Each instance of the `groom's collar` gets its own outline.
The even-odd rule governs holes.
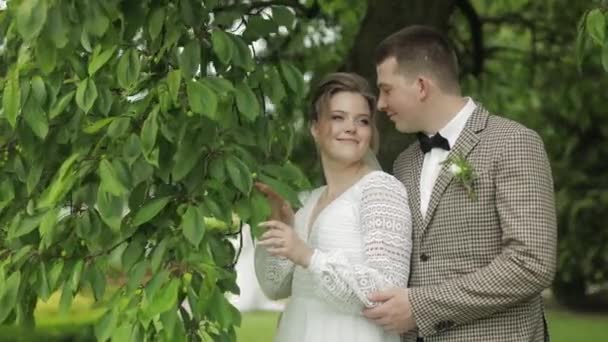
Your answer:
[[[465,126],[465,129],[469,130],[475,133],[477,133],[484,129],[487,125],[488,120],[489,116],[489,112],[485,109],[481,103],[475,102],[476,107],[471,114]]]
[[[450,146],[454,146],[460,134],[461,133],[470,117],[475,110],[477,106],[471,98],[467,97],[465,104],[446,126],[441,129],[439,133],[448,140]]]

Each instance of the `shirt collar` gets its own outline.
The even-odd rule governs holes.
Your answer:
[[[475,102],[469,97],[466,97],[467,102],[464,106],[452,119],[446,126],[439,131],[440,134],[447,139],[451,147],[455,146],[456,141],[474,110],[475,110],[476,106]]]

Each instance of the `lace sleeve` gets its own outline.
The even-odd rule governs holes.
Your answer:
[[[393,287],[406,287],[409,275],[410,256],[412,247],[411,230],[411,217],[405,187],[396,178],[381,172],[378,176],[373,176],[363,184],[360,212],[360,222],[366,260],[360,265],[348,260],[344,254],[339,251],[315,251],[308,269],[315,275],[318,294],[344,311],[357,312],[364,307],[371,307],[377,304],[368,300],[367,296],[372,292]]]
[[[272,256],[263,248],[259,246],[255,246],[255,270],[258,281],[263,292],[269,299],[276,300],[286,298],[291,295],[291,287],[294,268],[294,264],[286,258]]]
[[[286,298],[291,296],[292,281],[295,264],[288,259],[283,257],[276,257],[269,254],[263,247],[255,245],[255,270],[258,281],[262,290],[268,298],[274,300]],[[295,228],[300,237],[304,236],[303,228],[300,223],[302,212],[298,211],[295,218]],[[311,192],[303,192],[299,194],[299,199],[301,203],[305,203],[310,199]]]

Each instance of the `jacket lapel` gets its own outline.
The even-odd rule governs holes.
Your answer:
[[[409,195],[411,199],[410,203],[414,227],[421,227],[423,223],[423,218],[420,211],[420,179],[424,156],[419,146],[416,146],[415,149],[412,168],[410,168],[411,171],[409,176],[411,185]],[[420,144],[417,141],[416,144]]]
[[[456,142],[447,157],[449,159],[461,154],[465,159],[473,149],[479,142],[480,137],[476,134],[485,128],[489,114],[481,104],[477,103],[477,106],[471,115]],[[453,175],[449,170],[449,165],[446,163],[441,166],[441,170],[433,188],[426,215],[422,220],[421,230],[424,231],[429,224],[444,192],[453,179]],[[418,206],[416,211],[421,216],[419,208],[419,184],[417,184],[418,194]],[[420,172],[419,170],[418,175],[418,181],[419,183]]]

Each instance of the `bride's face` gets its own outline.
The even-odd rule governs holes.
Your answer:
[[[327,110],[320,114],[318,120],[311,126],[311,132],[324,158],[328,158],[340,163],[353,163],[361,161],[369,149],[372,136],[371,117],[370,109],[368,103],[362,95],[352,92],[340,92],[335,94],[330,98]]]

